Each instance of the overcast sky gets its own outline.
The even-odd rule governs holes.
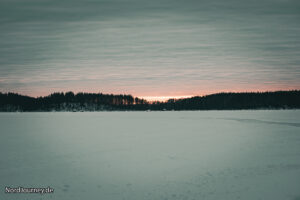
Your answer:
[[[55,91],[75,91],[131,94],[137,96],[165,96],[200,95],[224,91],[252,91],[300,89],[300,0],[150,0],[0,0],[0,92],[12,91],[35,96],[46,95]]]

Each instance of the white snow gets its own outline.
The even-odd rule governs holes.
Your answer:
[[[105,200],[186,200],[190,199],[199,200],[232,200],[236,199],[253,200],[300,200],[300,110],[260,110],[258,111],[231,111],[157,112],[105,112],[57,113],[0,113],[0,200],[19,199],[90,200],[94,199]],[[54,188],[54,194],[5,194],[5,186],[14,187],[49,187]]]

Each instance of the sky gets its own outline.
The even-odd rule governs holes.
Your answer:
[[[266,91],[300,89],[300,0],[146,0],[0,0],[0,92],[15,92],[32,96],[41,96],[56,92],[74,91],[111,93],[116,94],[130,94],[141,97],[156,98],[202,95],[220,92]]]

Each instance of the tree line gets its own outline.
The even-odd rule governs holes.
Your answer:
[[[138,98],[131,95],[119,95],[96,93],[79,93],[67,92],[53,93],[47,96],[35,98],[14,93],[0,93],[0,111],[4,112],[25,111],[83,111],[126,110],[155,110],[159,111],[168,110],[227,110],[250,109],[300,109],[300,90],[293,90],[291,91],[261,92],[222,93],[220,93],[203,96],[197,96],[189,98],[177,99],[170,99],[165,102],[156,101],[154,102],[149,102],[144,99]]]

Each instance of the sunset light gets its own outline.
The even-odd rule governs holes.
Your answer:
[[[191,95],[187,96],[141,96],[140,98],[146,99],[146,100],[151,102],[152,101],[163,101],[163,102],[168,100],[171,99],[176,99],[189,98],[193,96]]]

